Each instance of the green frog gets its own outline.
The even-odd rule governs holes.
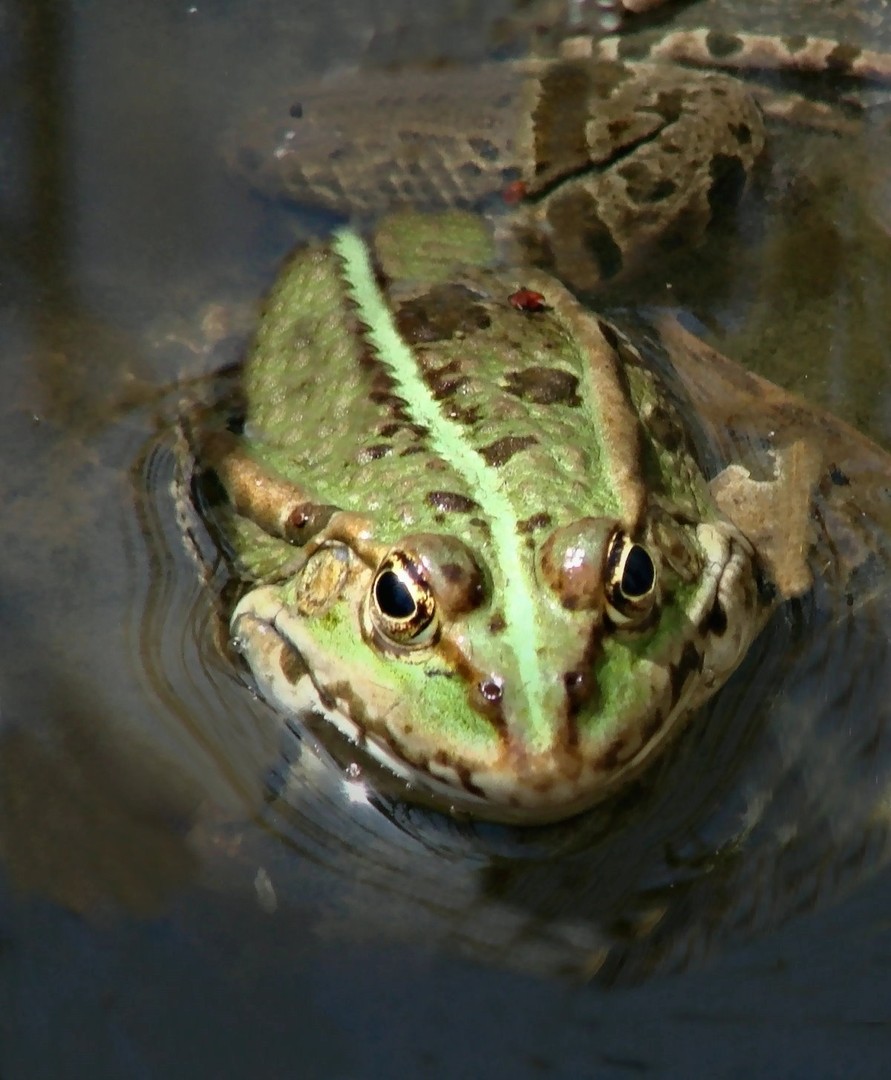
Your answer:
[[[700,706],[723,686],[778,607],[819,589],[847,602],[870,549],[855,527],[866,502],[886,514],[888,458],[854,430],[739,369],[664,317],[646,326],[599,315],[590,301],[597,288],[701,233],[738,201],[765,144],[760,114],[740,84],[722,74],[678,74],[659,66],[571,59],[494,65],[476,72],[367,77],[296,95],[275,119],[274,154],[238,151],[238,161],[260,183],[283,185],[296,200],[351,207],[376,224],[338,229],[328,241],[301,247],[289,258],[268,298],[245,369],[237,414],[193,413],[186,422],[198,506],[244,586],[229,629],[263,696],[291,716],[318,716],[405,782],[404,797],[484,819],[529,825],[567,818],[618,792],[658,757]]]

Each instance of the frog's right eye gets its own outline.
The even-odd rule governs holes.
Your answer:
[[[647,620],[654,608],[658,598],[656,569],[652,558],[646,548],[619,529],[613,534],[607,556],[607,572],[605,586],[607,612],[617,626],[639,626]]]
[[[435,597],[420,565],[406,553],[392,550],[379,566],[371,586],[370,609],[374,626],[390,643],[406,647],[417,647],[429,644],[433,639],[437,625]]]

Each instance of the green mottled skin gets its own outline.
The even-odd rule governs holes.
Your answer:
[[[314,497],[379,519],[381,542],[392,542],[404,531],[438,528],[442,517],[417,494],[437,489],[475,498],[475,488],[446,461],[422,452],[427,441],[404,423],[390,439],[380,436],[381,409],[370,401],[376,374],[359,364],[363,341],[355,334],[346,315],[348,304],[336,256],[315,253],[296,259],[272,296],[245,379],[253,442],[267,464],[294,480],[312,475]],[[479,452],[503,438],[531,435],[537,442],[510,458],[499,471],[499,480],[523,517],[545,510],[556,500],[567,521],[590,511],[592,477],[599,477],[598,494],[603,512],[618,513],[621,505],[603,466],[611,454],[601,434],[597,400],[585,395],[587,363],[568,331],[550,312],[534,320],[511,308],[506,299],[521,281],[482,271],[455,278],[479,296],[469,307],[468,325],[476,314],[490,325],[467,329],[422,351],[424,369],[451,367],[463,382],[445,404],[470,413],[478,411],[484,422],[465,425],[469,444]],[[505,389],[508,375],[539,367],[568,373],[576,384],[570,400],[546,405],[523,399]],[[700,476],[681,486],[670,458],[653,455],[647,480],[651,489],[696,511],[706,503],[706,485]],[[484,531],[469,524],[472,513],[449,522],[467,542],[484,543]],[[306,366],[291,363],[291,342],[303,339],[310,343]],[[634,405],[653,393],[652,382],[640,377],[631,380]],[[369,459],[369,452],[382,445],[390,448],[386,456]],[[326,369],[338,371],[338,380],[319,377]],[[348,489],[344,491],[344,472],[351,474]]]
[[[271,539],[243,516],[220,516],[242,567],[269,582],[243,600],[232,625],[265,694],[298,712],[310,702],[417,785],[483,816],[526,821],[565,816],[606,795],[648,761],[670,732],[736,663],[769,610],[754,587],[754,551],[718,509],[657,375],[634,349],[545,275],[453,263],[453,232],[467,228],[466,214],[437,218],[438,241],[429,237],[425,280],[388,278],[386,294],[363,296],[339,250],[312,247],[293,256],[269,299],[244,378],[247,423],[238,451],[318,504],[333,504],[344,513],[296,553],[293,544]],[[468,610],[451,611],[443,598],[436,640],[410,650],[377,647],[368,614],[374,573],[390,549],[408,546],[437,568],[451,560],[432,547],[429,537],[447,536],[479,568],[480,590]],[[606,615],[604,534],[618,527],[649,551],[659,576],[655,608],[644,624],[626,630]],[[580,605],[547,566],[545,552],[562,530],[580,529],[577,558],[594,578]],[[349,570],[312,613],[300,612],[303,596],[318,590],[305,576],[336,548]],[[732,554],[743,571],[718,602],[713,567]],[[712,651],[704,623],[716,602],[732,628]],[[286,680],[279,651],[286,638],[312,676]],[[521,285],[542,291],[544,310],[520,311],[509,300]],[[281,608],[297,616],[277,628],[273,653],[255,621],[271,623]],[[503,694],[494,711],[481,704],[479,687],[496,679]],[[414,388],[398,373],[399,328],[404,356],[419,378]],[[400,269],[398,254],[384,257],[387,269]],[[385,226],[379,247],[389,250]],[[449,254],[438,262],[437,243]],[[568,680],[580,683],[573,699]]]

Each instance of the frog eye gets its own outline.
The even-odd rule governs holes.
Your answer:
[[[434,636],[436,607],[435,598],[419,564],[404,553],[392,550],[378,567],[371,587],[370,606],[373,623],[383,636],[394,644],[414,647],[428,644]]]
[[[633,540],[620,529],[613,535],[608,552],[605,591],[608,614],[617,626],[627,626],[643,622],[653,609],[657,593],[657,575],[653,560],[646,548]]]

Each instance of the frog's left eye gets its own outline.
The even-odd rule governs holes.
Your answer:
[[[399,551],[391,551],[378,568],[371,587],[370,608],[375,627],[392,643],[403,646],[414,647],[428,644],[433,638],[436,627],[436,604],[432,590],[417,562]]]
[[[634,541],[625,533],[620,530],[613,535],[607,555],[607,577],[605,585],[607,608],[610,617],[617,626],[627,626],[642,623],[653,610],[657,594],[657,576],[654,562],[646,548],[641,544]]]

